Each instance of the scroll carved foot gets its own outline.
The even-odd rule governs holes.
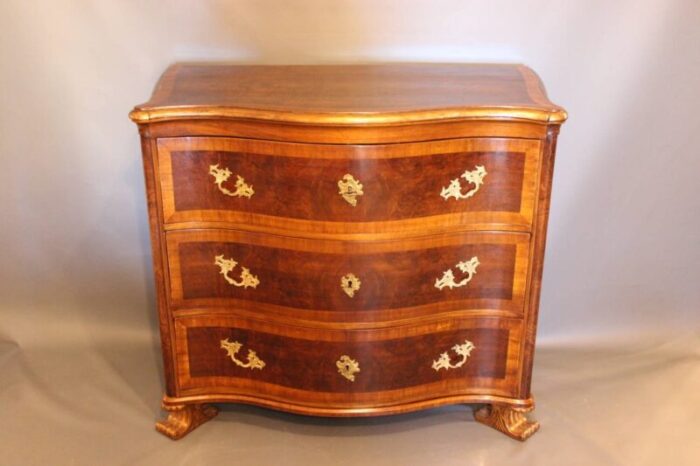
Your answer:
[[[212,405],[204,404],[192,404],[170,405],[163,404],[163,409],[170,412],[167,419],[156,423],[156,430],[172,439],[176,440],[181,438],[202,424],[215,417],[218,413],[218,409]]]
[[[524,441],[536,432],[540,426],[538,422],[528,420],[525,414],[533,409],[531,408],[519,408],[506,406],[492,405],[487,405],[477,409],[474,413],[475,420],[479,422],[494,428],[511,437],[518,440]]]

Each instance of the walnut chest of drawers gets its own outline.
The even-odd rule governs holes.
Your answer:
[[[145,170],[166,387],[163,405],[170,417],[156,426],[160,432],[177,439],[217,414],[211,403],[240,402],[308,415],[359,416],[392,414],[456,403],[475,404],[475,419],[522,440],[539,428],[524,415],[533,408],[531,373],[556,137],[567,113],[549,101],[537,75],[522,65],[408,64],[340,66],[241,66],[221,64],[176,64],[164,73],[148,103],[136,107],[129,116],[139,125]]]

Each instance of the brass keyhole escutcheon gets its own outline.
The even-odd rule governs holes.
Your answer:
[[[350,298],[354,297],[356,291],[360,290],[361,283],[360,279],[356,276],[351,273],[346,275],[341,278],[341,288]]]
[[[360,372],[359,362],[351,358],[347,355],[342,355],[336,363],[337,368],[339,373],[344,377],[354,383],[356,373]]]
[[[357,197],[363,195],[363,185],[350,174],[345,174],[342,179],[338,181],[339,194],[342,196],[344,200],[354,207],[357,205]]]

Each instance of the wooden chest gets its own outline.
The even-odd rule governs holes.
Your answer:
[[[522,65],[406,64],[341,66],[244,66],[217,64],[176,64],[165,72],[148,103],[136,107],[129,116],[139,125],[145,171],[166,385],[163,407],[171,413],[156,429],[178,439],[217,413],[210,403],[243,402],[307,415],[360,416],[392,414],[456,403],[476,404],[475,419],[523,440],[539,428],[524,416],[533,406],[530,383],[556,137],[567,113],[548,100],[539,78]]]

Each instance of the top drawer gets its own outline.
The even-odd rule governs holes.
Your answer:
[[[323,234],[364,234],[426,232],[450,228],[529,231],[531,225],[539,165],[540,142],[536,140],[493,138],[474,138],[403,144],[367,145],[300,144],[231,138],[186,137],[158,139],[158,167],[163,204],[164,221],[170,228],[203,226],[209,224],[292,230]]]

